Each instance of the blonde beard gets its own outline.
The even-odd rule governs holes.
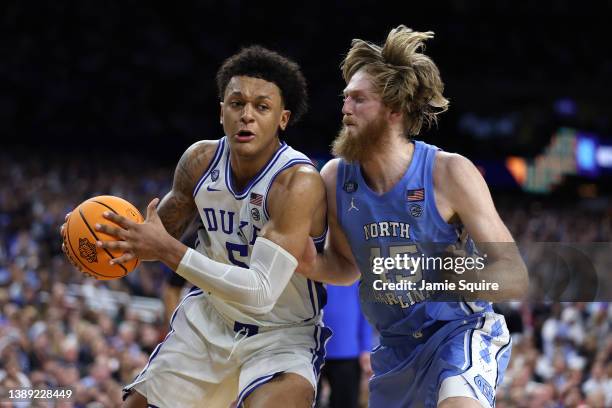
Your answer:
[[[369,123],[360,131],[354,134],[350,134],[349,129],[344,124],[332,144],[332,154],[336,157],[340,157],[349,162],[362,162],[376,151],[380,150],[383,145],[384,136],[388,128],[388,122],[383,118],[377,118]]]

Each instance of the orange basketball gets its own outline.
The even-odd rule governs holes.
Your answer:
[[[93,229],[96,223],[105,224],[113,224],[110,220],[103,217],[103,212],[110,211],[141,224],[145,220],[136,207],[124,199],[113,196],[98,196],[85,201],[72,211],[67,221],[63,237],[66,254],[73,265],[86,275],[101,280],[115,279],[125,276],[139,265],[139,260],[135,259],[123,264],[109,264],[110,260],[118,257],[122,254],[122,250],[110,250],[97,247],[95,242],[99,240],[105,241],[116,240],[116,238]]]

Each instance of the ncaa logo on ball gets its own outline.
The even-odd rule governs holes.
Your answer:
[[[410,214],[414,217],[419,217],[422,215],[423,211],[422,206],[417,204],[412,204],[411,206],[410,204],[409,210]]]
[[[260,213],[258,209],[256,208],[252,208],[251,211],[251,215],[254,221],[259,221],[260,219]]]
[[[85,259],[90,263],[98,263],[96,245],[88,240],[87,238],[79,238],[79,252],[81,257]]]

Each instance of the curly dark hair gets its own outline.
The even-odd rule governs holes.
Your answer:
[[[285,109],[291,111],[290,123],[296,123],[307,110],[308,106],[307,84],[298,64],[291,60],[275,52],[260,46],[250,46],[225,60],[217,72],[216,79],[219,97],[223,100],[226,87],[233,76],[247,76],[262,79],[277,85],[280,90],[281,96]]]

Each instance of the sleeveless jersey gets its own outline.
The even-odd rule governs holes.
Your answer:
[[[241,192],[233,185],[230,158],[230,146],[225,136],[219,142],[213,160],[195,187],[193,195],[202,223],[198,231],[196,249],[210,258],[220,262],[249,268],[250,258],[253,246],[260,231],[270,218],[268,212],[268,193],[276,177],[285,170],[293,166],[301,164],[314,165],[306,156],[282,142],[281,146],[267,163]],[[280,326],[319,321],[321,311],[326,301],[326,293],[323,285],[307,279],[295,272],[272,310],[268,313],[254,315],[243,310],[238,303],[224,300],[211,295],[209,299],[217,311],[227,320],[259,326]],[[318,249],[322,248],[325,238],[325,232],[322,236],[313,238]]]
[[[425,270],[412,275],[406,270],[386,270],[381,274],[373,274],[372,261],[374,257],[394,257],[405,253],[412,257],[431,257],[440,256],[440,248],[462,243],[463,249],[470,253],[474,250],[473,242],[462,231],[461,226],[451,226],[444,221],[438,212],[435,203],[432,171],[438,148],[420,141],[415,141],[412,160],[401,180],[389,191],[380,195],[370,189],[364,179],[359,164],[340,161],[338,167],[336,194],[337,214],[339,222],[347,237],[355,259],[361,271],[360,298],[364,314],[385,340],[399,339],[408,335],[419,337],[423,331],[441,322],[462,319],[477,312],[493,311],[489,302],[437,302],[430,300],[431,293],[419,290],[385,291],[373,290],[373,284],[376,279],[386,282],[414,281],[416,289],[420,287],[420,280],[429,273]]]

